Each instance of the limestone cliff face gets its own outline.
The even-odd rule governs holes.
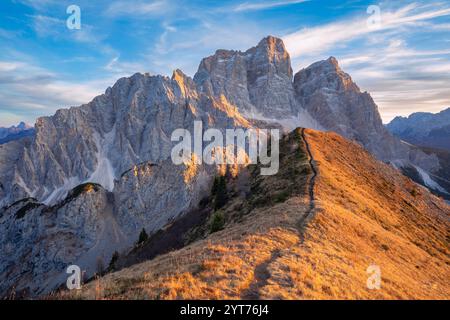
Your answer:
[[[94,182],[100,184],[110,191],[114,189],[115,180],[124,172],[136,164],[148,161],[155,163],[169,158],[173,144],[170,140],[171,133],[178,128],[190,129],[193,125],[194,120],[204,121],[205,127],[214,123],[221,128],[245,125],[245,120],[236,113],[231,112],[225,101],[199,95],[192,80],[177,70],[172,79],[166,77],[137,74],[129,78],[120,79],[114,86],[88,104],[80,107],[60,110],[53,116],[41,118],[36,122],[36,138],[14,148],[21,155],[13,161],[7,161],[0,169],[0,178],[2,182],[11,181],[4,184],[6,197],[1,200],[1,204],[8,204],[22,197],[31,196],[49,204],[64,198],[68,190],[83,182]],[[0,153],[6,157],[10,152],[11,146],[0,147]]]
[[[290,57],[281,39],[270,37],[262,39],[258,45],[244,52],[237,51],[219,50],[213,55],[202,60],[194,79],[198,86],[200,91],[215,97],[225,96],[232,104],[236,105],[241,113],[249,118],[258,119],[273,119],[278,120],[297,118],[301,112],[299,122],[313,122],[310,117],[302,111],[296,100],[292,82],[293,73],[290,61]]]
[[[297,98],[303,107],[327,130],[336,132],[349,139],[356,140],[380,160],[388,162],[405,163],[413,163],[427,170],[433,170],[439,167],[438,157],[427,155],[416,148],[403,143],[398,139],[392,136],[384,126],[376,105],[369,93],[360,91],[359,87],[354,83],[351,77],[340,68],[338,62],[333,56],[328,59],[315,63],[297,73],[294,78],[294,86]]]
[[[348,138],[358,141],[369,149],[380,159],[386,160],[392,158],[394,150],[389,146],[394,141],[383,125],[376,105],[367,92],[362,93],[359,88],[352,80],[350,76],[341,70],[336,59],[332,57],[327,60],[318,62],[298,72],[295,76],[294,85],[299,101],[320,123],[327,130],[334,131]],[[383,140],[387,143],[379,143]]]
[[[172,78],[136,74],[129,78],[120,79],[113,87],[87,105],[58,111],[54,116],[41,118],[37,121],[35,138],[27,138],[0,146],[1,217],[0,232],[4,238],[2,244],[15,255],[0,261],[0,279],[4,284],[0,289],[1,294],[12,288],[29,290],[31,294],[45,293],[67,276],[63,269],[75,262],[86,271],[87,278],[94,274],[98,256],[107,264],[114,250],[126,250],[132,246],[143,227],[151,233],[162,227],[198,203],[210,188],[210,182],[216,173],[216,168],[203,165],[194,166],[188,163],[177,166],[172,163],[170,154],[175,142],[169,140],[174,129],[185,128],[192,132],[195,120],[201,121],[205,129],[212,126],[222,128],[248,127],[249,124],[225,98],[219,99],[198,93],[194,81],[177,69]],[[96,183],[102,188],[92,200],[79,198],[75,201],[67,201],[73,190],[85,183]],[[49,246],[61,257],[38,253]],[[27,213],[24,219],[13,218],[19,210]],[[100,226],[106,230],[113,226],[114,234],[99,231]],[[19,200],[33,197],[30,205]],[[47,225],[54,226],[54,235],[48,232]],[[23,264],[12,265],[14,261],[27,261]],[[48,212],[50,207],[52,214],[42,215],[42,211]],[[59,224],[61,218],[65,223]]]
[[[121,79],[111,88],[88,104],[77,108],[59,110],[54,116],[41,118],[36,122],[36,137],[30,145],[24,147],[22,157],[13,166],[17,177],[13,177],[12,181],[24,180],[26,188],[17,182],[18,188],[43,201],[50,203],[61,199],[66,191],[85,181],[98,182],[111,191],[114,186],[114,180],[133,165],[143,161],[156,161],[166,158],[170,153],[170,134],[174,129],[187,127],[196,116],[194,112],[198,103],[186,90],[182,90],[177,81],[165,77],[136,74],[132,77]]]
[[[108,201],[108,193],[100,186],[90,185],[80,187],[72,192],[66,201],[52,207],[46,206],[34,199],[27,199],[17,202],[3,210],[0,219],[0,248],[2,255],[0,266],[0,293],[5,294],[14,287],[19,292],[23,290],[28,294],[35,295],[51,289],[64,282],[66,268],[73,263],[82,265],[87,272],[87,276],[91,276],[95,271],[96,262],[101,259],[108,262],[115,247],[120,247],[122,238],[119,234],[114,235],[114,231],[117,230]]]

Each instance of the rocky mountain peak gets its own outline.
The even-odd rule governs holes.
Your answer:
[[[171,79],[177,83],[180,89],[183,96],[186,97],[192,97],[197,98],[198,96],[196,89],[196,86],[193,80],[182,72],[181,70],[177,69],[173,71],[172,77]]]
[[[327,62],[329,64],[333,65],[338,70],[340,70],[339,64],[337,59],[333,56],[331,56],[326,60],[324,61]]]
[[[22,121],[22,122],[19,123],[17,127],[17,128],[21,130],[25,130],[31,128],[31,126],[26,124],[26,123]]]
[[[450,107],[438,113],[417,112],[405,117],[400,116],[395,118],[386,126],[389,131],[403,140],[409,143],[420,146],[426,146],[450,150],[450,141],[449,137],[450,133]]]
[[[12,126],[8,128],[4,128],[0,127],[0,145],[1,145],[8,142],[20,139],[26,137],[33,136],[35,131],[33,127],[29,125],[22,121],[16,126]]]
[[[299,71],[294,78],[294,86],[298,94],[302,95],[302,92],[309,91],[321,90],[346,91],[360,92],[359,87],[355,84],[350,76],[341,69],[337,60],[334,56],[329,58],[315,63],[306,68]]]
[[[260,41],[258,45],[243,52],[239,51],[217,50],[215,54],[202,60],[198,70],[194,77],[195,82],[201,92],[219,98],[224,95],[230,103],[236,106],[242,114],[249,118],[260,119],[276,118],[281,119],[289,118],[298,113],[298,105],[295,99],[292,83],[292,71],[290,58],[281,39],[270,36]]]
[[[397,158],[397,151],[407,157],[406,152],[400,144],[391,137],[384,127],[377,106],[369,94],[361,92],[350,76],[341,69],[336,58],[332,57],[315,63],[301,70],[294,76],[294,86],[297,98],[303,108],[327,130],[334,131],[348,138],[356,140],[363,145],[379,159],[385,160]]]
[[[293,73],[291,66],[290,56],[286,49],[286,48],[282,39],[271,36],[268,36],[260,41],[256,47],[247,50],[246,54],[255,54],[262,59],[270,62],[269,66],[274,66],[276,69],[276,73],[284,75],[292,79]]]

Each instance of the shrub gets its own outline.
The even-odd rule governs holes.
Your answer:
[[[213,185],[211,191],[211,195],[214,196],[217,194],[218,187],[219,183],[220,177],[217,177],[217,175],[214,179]]]
[[[109,268],[110,270],[114,270],[115,268],[115,264],[119,258],[119,254],[116,250],[112,255],[111,260],[109,264]]]
[[[211,224],[210,227],[210,232],[213,233],[219,231],[223,229],[225,223],[225,219],[223,213],[220,211],[213,213]]]
[[[145,230],[145,228],[143,228],[139,235],[139,236],[138,240],[137,245],[141,244],[147,241],[148,239],[148,235]]]
[[[286,201],[289,197],[289,192],[287,191],[281,191],[275,195],[274,198],[275,203],[281,203]]]
[[[221,177],[215,179],[214,185],[213,186],[213,190],[215,198],[215,200],[214,204],[215,210],[217,210],[221,208],[226,204],[228,200],[227,191],[226,180],[225,176],[221,176]]]

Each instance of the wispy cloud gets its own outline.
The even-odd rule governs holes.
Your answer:
[[[111,3],[104,13],[109,16],[115,16],[113,17],[130,15],[137,16],[147,16],[151,14],[160,14],[168,11],[172,7],[167,0],[146,1],[138,0],[131,0],[129,1],[115,1]],[[174,4],[171,5],[174,6]]]
[[[27,15],[32,21],[32,26],[37,35],[41,37],[56,36],[60,34],[62,29],[65,27],[65,21],[60,19],[43,15]]]
[[[437,24],[429,25],[429,26],[432,30],[439,31],[450,31],[450,23],[446,23],[442,24]]]
[[[139,56],[134,56],[132,60],[125,55],[115,55],[106,66],[107,70],[116,70],[122,73],[128,66],[131,73],[138,71],[169,75],[176,69],[180,69],[192,77],[196,71],[201,59],[212,54],[218,49],[224,49],[245,50],[253,46],[265,36],[271,33],[269,28],[236,16],[229,17],[225,16],[220,20],[215,17],[210,17],[205,15],[200,18],[191,12],[189,27],[185,27],[184,21],[180,26],[177,19],[166,19],[157,28],[163,31],[150,41],[144,42]]]
[[[450,15],[450,7],[441,9],[428,10],[428,6],[421,7],[416,4],[411,4],[395,11],[390,11],[381,9],[381,21],[378,28],[369,27],[367,22],[369,15],[353,19],[335,22],[328,24],[312,28],[304,28],[283,38],[289,51],[293,57],[299,56],[303,54],[316,54],[333,46],[338,44],[342,45],[349,41],[381,31],[391,30],[405,26],[413,26],[420,22],[438,17]]]
[[[47,7],[60,3],[62,1],[56,0],[13,0],[13,2],[20,3],[24,5],[28,6],[37,10],[41,10]]]
[[[109,72],[117,78],[128,76],[137,72],[142,72],[146,71],[146,65],[142,63],[138,62],[133,62],[121,61],[119,56],[115,56],[104,66],[104,70]]]
[[[310,0],[292,0],[290,1],[269,1],[259,2],[255,1],[251,2],[246,2],[238,5],[233,8],[233,12],[252,11],[262,10],[285,6],[307,2]]]
[[[363,50],[357,54],[343,56],[340,60],[341,67],[348,71],[360,86],[371,93],[379,107],[384,121],[388,122],[397,115],[405,116],[418,111],[439,111],[444,107],[450,105],[450,93],[448,89],[448,83],[450,83],[450,64],[448,60],[450,50],[420,50],[409,48],[404,40],[394,39],[385,47],[380,47]]]
[[[0,38],[9,39],[13,39],[20,36],[22,33],[21,31],[13,30],[8,30],[1,28],[0,29]]]
[[[39,38],[50,38],[60,42],[69,42],[81,44],[89,47],[95,49],[96,52],[107,55],[111,55],[116,53],[115,50],[104,40],[108,37],[107,33],[100,31],[100,28],[94,26],[83,22],[80,30],[69,30],[66,25],[66,20],[61,19],[50,16],[39,14],[26,16],[30,19],[30,25],[31,27]]]
[[[450,104],[450,93],[447,86],[450,81],[449,63],[450,51],[443,46],[439,49],[409,48],[407,38],[416,39],[420,33],[445,32],[449,23],[438,23],[434,19],[441,17],[450,16],[450,8],[442,3],[431,3],[424,5],[414,3],[392,11],[381,5],[381,24],[376,28],[370,28],[367,24],[368,15],[363,10],[363,16],[346,18],[327,24],[311,28],[304,28],[283,38],[294,62],[294,68],[308,64],[331,55],[337,56],[342,68],[349,73],[362,89],[369,91],[378,105],[384,122],[388,122],[397,115],[407,115],[419,111],[438,111]]]
[[[448,90],[450,61],[448,45],[450,39],[448,34],[450,10],[448,1],[405,0],[393,2],[388,1],[378,2],[382,11],[380,28],[368,28],[366,7],[374,1],[350,0],[321,5],[319,1],[293,0],[235,0],[218,3],[212,1],[168,0],[78,0],[74,3],[80,6],[82,11],[82,30],[70,30],[66,29],[66,6],[74,2],[57,0],[9,0],[18,5],[7,14],[9,19],[0,24],[0,122],[23,120],[33,122],[36,116],[51,114],[58,107],[66,107],[87,102],[120,77],[139,72],[169,75],[176,67],[193,76],[201,59],[220,49],[246,50],[268,34],[282,35],[293,61],[294,70],[331,55],[336,56],[344,70],[351,74],[361,88],[370,92],[378,104],[384,120],[398,114],[405,115],[418,110],[435,111],[450,104]],[[305,18],[292,19],[292,10],[304,9]],[[33,57],[27,56],[26,52],[33,52]],[[27,23],[33,32],[22,25]],[[293,25],[298,22],[304,27]]]
[[[79,105],[90,101],[97,95],[103,92],[105,88],[113,84],[113,79],[107,78],[81,82],[72,82],[61,78],[55,73],[25,61],[0,61],[0,96],[2,97],[0,107],[0,111],[2,118],[0,122],[0,126],[5,126],[16,122],[19,118],[32,124],[37,117],[53,114],[57,109],[66,107]]]

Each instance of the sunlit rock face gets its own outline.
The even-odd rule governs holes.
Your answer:
[[[296,100],[292,83],[293,72],[291,66],[290,57],[281,39],[270,37],[262,39],[258,45],[244,52],[224,50],[219,50],[213,55],[202,60],[194,79],[198,86],[200,91],[208,95],[217,97],[224,96],[233,104],[237,106],[240,112],[248,118],[259,119],[278,120],[298,118],[300,112],[302,116],[297,125],[313,121],[307,114],[303,115],[304,112]]]

